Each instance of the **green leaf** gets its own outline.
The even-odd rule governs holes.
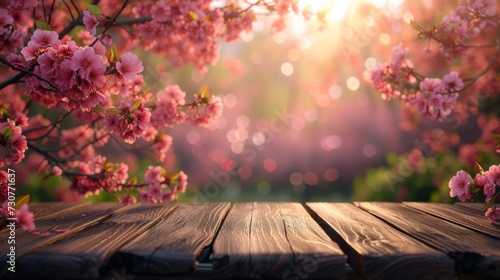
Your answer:
[[[478,174],[484,175],[484,171],[483,169],[478,162],[475,162],[474,167],[474,171],[477,175]]]
[[[12,132],[13,130],[11,126],[7,126],[2,129],[1,134],[6,138],[8,138],[14,133]]]
[[[200,97],[203,98],[208,98],[209,96],[209,89],[208,85],[205,85],[201,87],[200,92]]]
[[[37,20],[35,20],[35,24],[37,29],[39,29],[47,31],[52,31],[52,29],[50,25],[46,22]]]
[[[96,5],[87,5],[87,9],[91,14],[96,15],[101,15],[103,13],[101,9]]]
[[[29,203],[30,199],[30,196],[31,195],[27,194],[23,196],[16,202],[15,209],[18,210],[24,205],[28,203]]]
[[[130,111],[134,111],[137,110],[142,103],[141,100],[139,100],[133,104],[130,108]]]
[[[167,177],[168,175],[167,170],[163,167],[161,167],[161,174],[163,177]]]
[[[111,114],[117,114],[122,113],[122,110],[118,108],[108,108],[106,111]]]
[[[437,15],[434,20],[434,24],[437,25],[440,23],[441,23],[442,19],[443,19],[444,15],[445,14],[441,13]]]
[[[500,141],[500,135],[496,134],[492,134],[492,136],[495,140]]]
[[[483,206],[483,210],[485,213],[488,209],[489,208],[494,205],[497,198],[497,195],[496,195],[492,197],[489,202],[485,203],[485,205]]]
[[[454,29],[458,27],[458,24],[456,23],[449,23],[448,26],[449,28]]]
[[[197,13],[193,11],[190,11],[189,14],[190,18],[195,21],[198,21],[199,18]]]
[[[411,22],[410,20],[410,24],[412,28],[419,32],[423,32],[424,31],[424,27],[421,26],[421,25],[416,22],[412,20]]]

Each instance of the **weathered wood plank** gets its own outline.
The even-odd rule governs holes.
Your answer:
[[[201,204],[183,204],[176,208],[171,214],[137,238],[119,250],[118,257],[135,273],[160,274],[174,274],[191,272],[195,271],[198,265],[197,259],[204,248],[210,245],[213,241],[216,233],[230,208],[230,203],[205,203]]]
[[[35,222],[40,219],[49,216],[57,216],[63,213],[63,212],[67,212],[75,208],[87,206],[91,204],[91,202],[83,201],[77,202],[57,202],[29,203],[29,211],[33,212],[35,220]],[[1,227],[0,233],[4,232],[10,229],[5,228],[7,220],[3,217],[0,221],[0,229]]]
[[[500,243],[498,240],[436,217],[421,212],[404,205],[396,203],[375,203],[364,202],[356,204],[362,208],[392,224],[406,233],[430,246],[443,252],[455,260],[457,272],[472,273],[485,277],[492,277],[497,278],[500,274]]]
[[[408,236],[366,212],[349,203],[306,203],[311,214],[323,227],[333,240],[337,242],[348,256],[348,263],[365,279],[420,279],[453,278],[454,273],[452,260],[444,254],[437,251]]]
[[[219,232],[214,242],[213,247],[214,268],[216,273],[226,278],[235,277],[249,277],[250,273],[250,258],[249,253],[251,249],[250,237],[251,225],[253,214],[253,203],[235,203],[223,223]]]
[[[482,213],[465,207],[460,207],[455,205],[442,203],[407,202],[402,203],[408,206],[430,214],[439,218],[447,220],[457,224],[482,233],[494,238],[500,239],[500,226],[492,225]]]
[[[16,259],[17,259],[37,249],[65,238],[101,220],[105,219],[122,206],[117,203],[97,203],[84,207],[74,208],[69,211],[58,212],[59,214],[49,215],[36,220],[36,232],[40,234],[27,233],[20,229],[16,229],[15,240],[15,244],[8,244],[8,238],[11,232],[5,232],[0,234],[0,256],[1,278],[5,278],[7,271],[7,255],[2,252],[10,251],[10,246],[14,245],[15,249]]]
[[[280,209],[277,203],[270,202],[268,203],[254,203],[253,210],[253,214],[250,231],[250,253],[250,266],[250,276],[255,278],[280,278],[285,273],[287,269],[293,265],[293,252],[287,239],[284,224],[280,214]],[[237,242],[232,245],[238,246]]]
[[[303,206],[298,203],[279,203],[280,213],[283,219],[285,225],[286,235],[294,255],[294,265],[287,270],[280,279],[342,279],[346,278],[346,268],[345,270],[346,257],[337,244],[333,242],[325,232],[306,211]]]
[[[177,204],[161,205],[136,204],[130,207],[126,207],[113,213],[109,219],[81,231],[77,234],[28,254],[19,260],[20,277],[31,278],[35,277],[40,278],[90,279],[99,278],[99,270],[113,253],[149,228],[175,208]]]
[[[300,204],[296,203],[270,203],[239,203],[234,205],[224,222],[213,246],[215,274],[220,278],[268,278],[293,279],[306,277],[312,279],[341,279],[346,277],[345,264],[345,256],[337,245],[331,241],[322,229],[314,221]]]

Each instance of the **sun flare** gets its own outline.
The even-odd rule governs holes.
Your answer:
[[[385,8],[389,6],[397,6],[401,5],[404,0],[299,0],[298,5],[301,10],[308,9],[313,13],[318,13],[327,10],[326,20],[336,22],[344,20],[349,13],[349,10],[353,7],[362,3],[367,3],[372,5],[377,8],[381,9]]]

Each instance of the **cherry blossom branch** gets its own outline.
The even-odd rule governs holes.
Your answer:
[[[33,76],[42,81],[48,84],[52,90],[63,95],[63,96],[67,98],[71,101],[77,103],[81,102],[81,100],[75,100],[73,99],[64,92],[60,90],[52,83],[48,80],[44,78],[39,75],[24,69],[15,66],[2,57],[0,57],[0,62],[17,71],[21,72],[21,73]],[[0,89],[4,88],[3,87],[2,88],[0,84]],[[20,76],[19,79],[21,78]]]

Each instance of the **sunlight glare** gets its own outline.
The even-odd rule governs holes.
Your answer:
[[[331,21],[342,21],[345,17],[350,6],[353,1],[325,0],[300,0],[298,4],[300,10],[307,8],[313,13],[318,13],[325,9],[329,9],[328,16],[327,14],[327,19]]]

